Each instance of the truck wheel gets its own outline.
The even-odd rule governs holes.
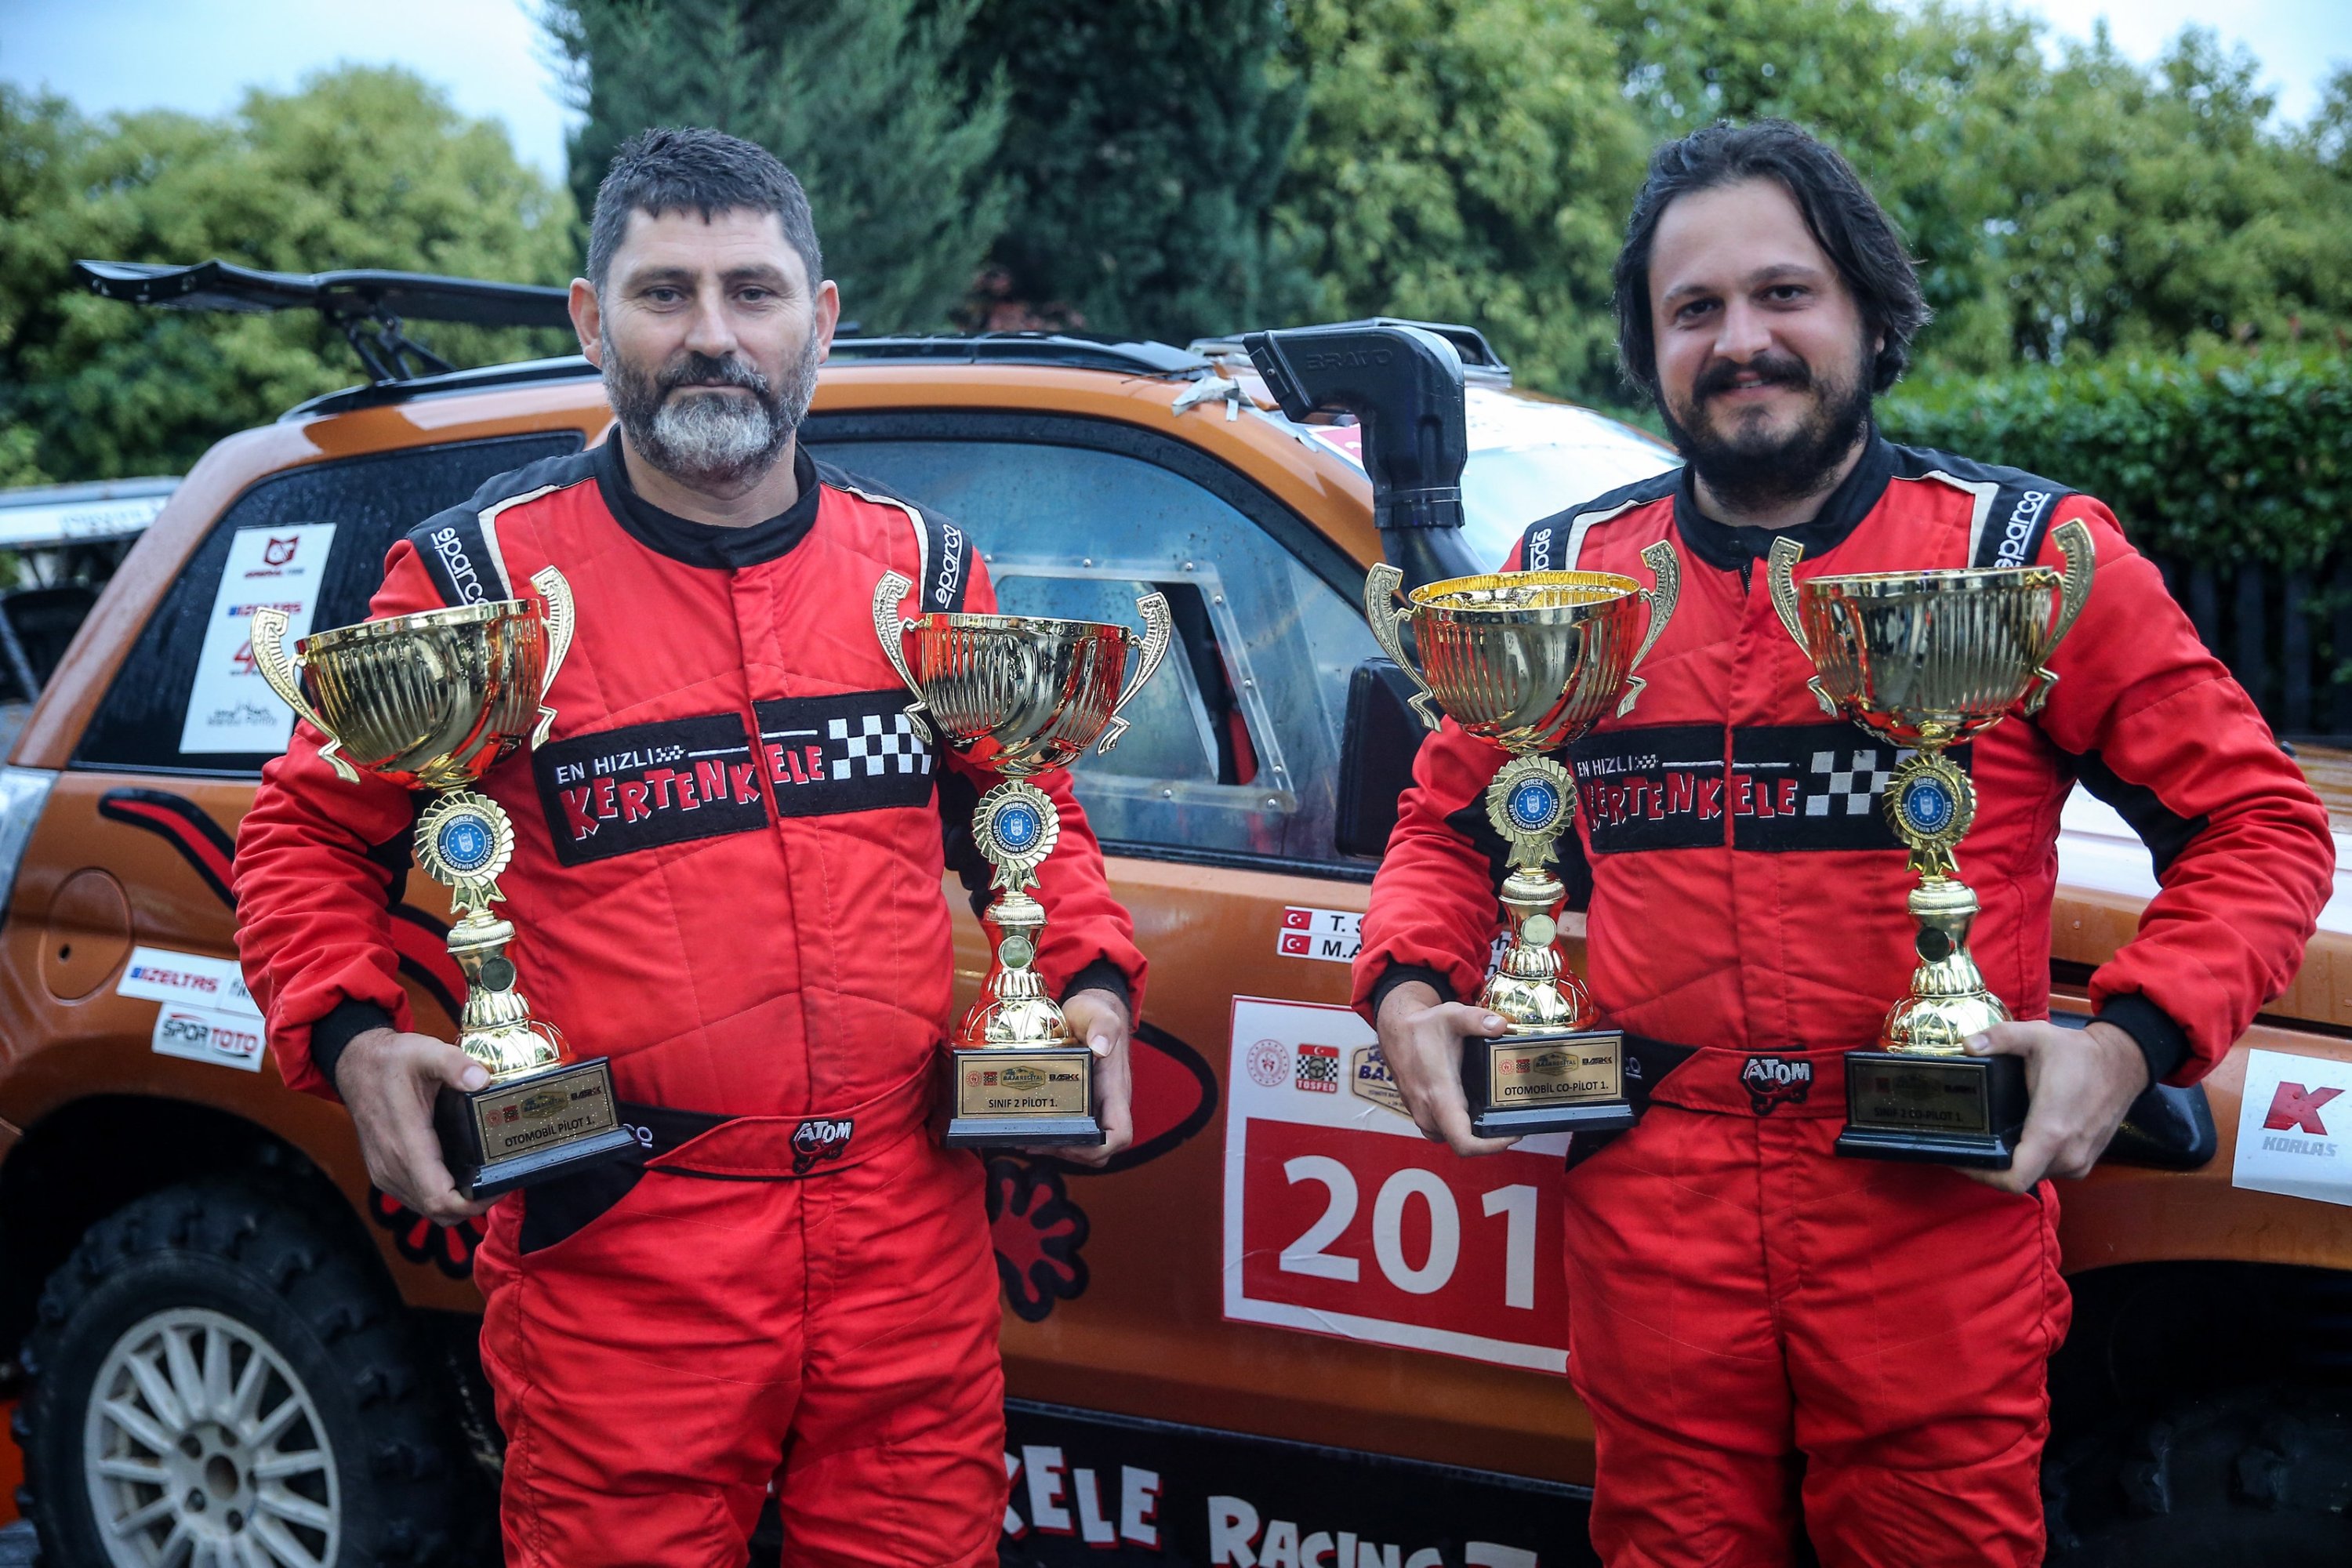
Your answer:
[[[2090,1436],[2052,1457],[2043,1472],[2053,1568],[2209,1568],[2216,1563],[2261,1563],[2267,1568],[2329,1568],[2352,1559],[2352,1391],[2282,1383],[2236,1389],[2185,1400],[2153,1420]]]
[[[298,1210],[241,1184],[206,1184],[164,1189],[97,1224],[46,1284],[23,1357],[31,1381],[15,1420],[27,1481],[19,1498],[50,1563],[143,1568],[215,1563],[296,1568],[442,1563],[467,1501],[460,1482],[461,1452],[395,1300],[370,1270]]]

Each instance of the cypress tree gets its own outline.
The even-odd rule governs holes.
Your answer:
[[[544,24],[572,65],[574,102],[588,117],[569,145],[572,184],[584,221],[613,152],[626,136],[650,125],[707,125],[755,142],[777,153],[808,189],[829,273],[842,285],[844,316],[868,331],[936,330],[966,296],[1006,213],[1010,189],[992,170],[1005,121],[1003,89],[989,82],[969,90],[953,68],[980,0],[551,0]]]
[[[1305,109],[1302,86],[1276,79],[1287,26],[1278,0],[983,0],[963,50],[968,81],[1009,83],[1011,97],[1003,162],[1020,185],[1011,220],[993,249],[994,325],[1060,324],[1174,340],[1275,323],[1297,310],[1309,286],[1275,245],[1269,212]]]

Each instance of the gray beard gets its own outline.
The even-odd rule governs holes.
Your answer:
[[[813,399],[818,366],[818,343],[812,332],[801,356],[777,388],[740,359],[726,361],[723,368],[730,382],[751,393],[749,398],[714,392],[672,392],[683,380],[699,379],[709,366],[689,364],[658,374],[646,375],[621,358],[608,334],[602,337],[606,384],[617,419],[637,456],[688,489],[713,494],[740,494],[754,486],[771,470],[796,433]]]

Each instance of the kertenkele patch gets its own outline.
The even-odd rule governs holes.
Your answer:
[[[755,705],[763,769],[782,816],[805,816],[893,807],[928,807],[932,797],[934,759],[924,730],[904,712],[907,698],[903,689],[763,701]]]
[[[765,827],[770,820],[761,782],[761,769],[740,714],[716,713],[632,726],[568,739],[539,748],[531,756],[534,776],[558,861],[566,866],[583,865],[644,849]]]

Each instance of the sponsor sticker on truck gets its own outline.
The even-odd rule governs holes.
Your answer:
[[[133,949],[115,989],[121,995],[162,1003],[151,1038],[155,1054],[259,1072],[265,1057],[262,1015],[247,988],[236,960],[140,946]]]
[[[2252,1048],[2248,1051],[2232,1174],[2234,1187],[2352,1205],[2352,1062]]]
[[[336,529],[334,523],[299,522],[278,527],[248,527],[235,531],[205,628],[185,710],[180,748],[184,753],[273,753],[286,749],[295,722],[292,710],[271,691],[257,666],[250,641],[251,618],[256,608],[271,607],[285,611],[289,623],[284,645],[289,649],[310,632]]]
[[[1233,1005],[1224,1184],[1223,1305],[1226,1318],[1563,1373],[1568,1342],[1557,1173],[1568,1142],[1564,1133],[1531,1138],[1498,1156],[1466,1162],[1423,1138],[1402,1110],[1372,1030],[1347,1007],[1238,996]]]

